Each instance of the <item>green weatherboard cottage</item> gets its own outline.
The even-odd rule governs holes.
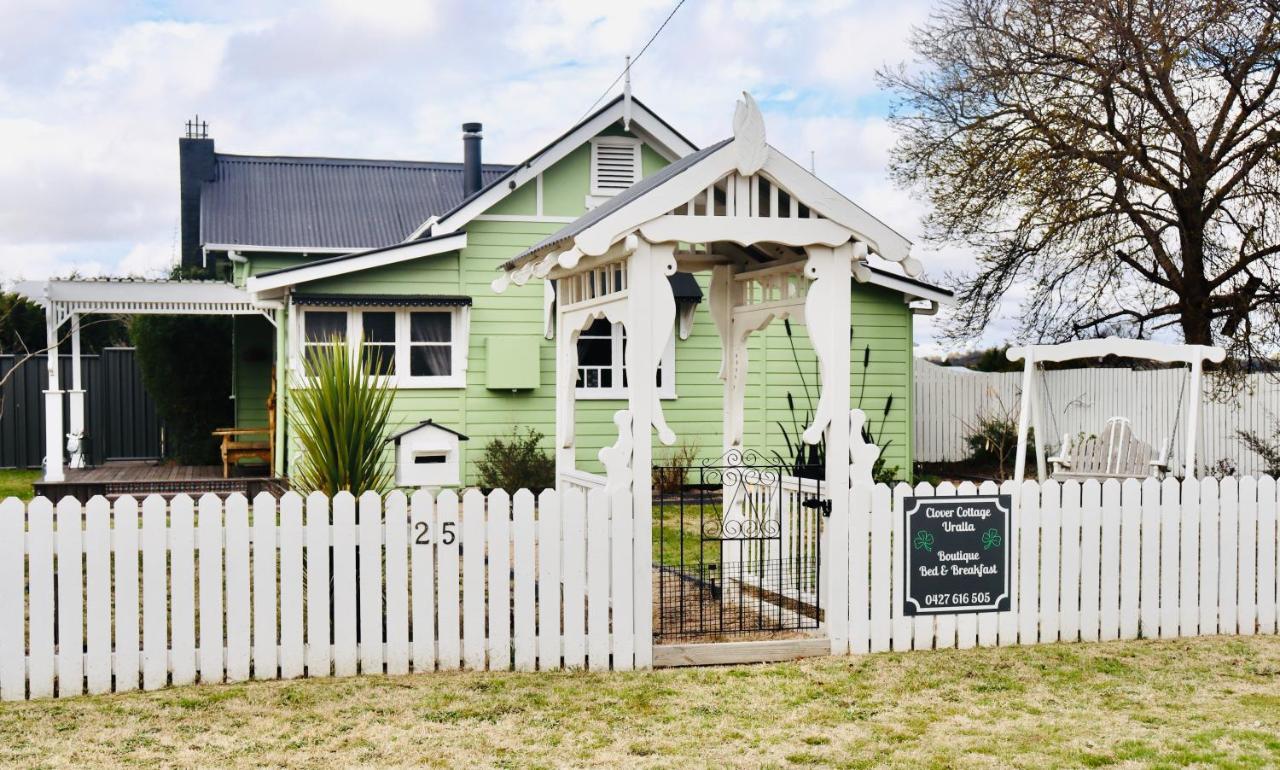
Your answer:
[[[628,188],[699,149],[637,100],[618,97],[515,167],[480,163],[480,124],[464,124],[464,163],[442,163],[235,155],[215,152],[212,138],[181,139],[184,265],[207,267],[260,300],[280,302],[276,326],[261,316],[237,315],[234,324],[236,422],[239,427],[265,426],[273,375],[282,393],[285,372],[296,371],[307,347],[339,336],[366,347],[372,375],[389,377],[396,389],[386,461],[394,463],[398,447],[411,445],[439,453],[427,470],[432,485],[468,485],[476,481],[475,463],[490,439],[532,427],[545,435],[549,453],[555,431],[553,290],[538,280],[497,293],[491,287],[501,265]],[[852,365],[849,403],[866,411],[871,437],[884,449],[884,466],[909,481],[912,463],[912,325],[914,313],[934,311],[951,293],[904,276],[900,269],[869,265],[870,281],[852,283]],[[680,445],[694,446],[699,457],[714,458],[722,452],[721,342],[705,301],[709,273],[671,275],[678,319],[662,360],[658,386],[666,417]],[[743,446],[789,458],[818,392],[817,364],[804,329],[777,322],[751,338]],[[600,474],[597,451],[617,437],[611,415],[625,404],[622,364],[625,336],[622,327],[600,319],[579,338],[575,422],[577,467]],[[277,420],[276,472],[287,475],[295,449],[286,419]],[[400,478],[407,486],[425,478],[410,472]],[[658,464],[673,450],[659,446],[654,449]]]

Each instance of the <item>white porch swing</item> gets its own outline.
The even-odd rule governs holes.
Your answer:
[[[1029,432],[1034,432],[1038,479],[1116,479],[1160,477],[1172,470],[1171,457],[1179,425],[1185,425],[1184,477],[1192,478],[1198,475],[1196,453],[1204,361],[1223,362],[1226,351],[1214,346],[1168,344],[1146,340],[1105,338],[1050,345],[1034,345],[1010,348],[1006,353],[1010,361],[1024,361],[1014,478],[1019,483],[1024,480]],[[1098,434],[1075,442],[1070,434],[1058,433],[1056,412],[1050,406],[1055,435],[1062,435],[1062,442],[1054,456],[1046,458],[1040,398],[1037,392],[1037,379],[1043,387],[1043,369],[1039,379],[1035,375],[1037,364],[1103,357],[1111,355],[1167,363],[1187,364],[1188,374],[1172,407],[1174,415],[1171,431],[1154,459],[1152,446],[1135,436],[1130,417],[1111,416]],[[1185,420],[1179,410],[1183,393],[1188,393]]]

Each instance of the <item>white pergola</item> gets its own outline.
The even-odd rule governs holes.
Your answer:
[[[85,424],[85,392],[81,375],[81,317],[90,314],[135,315],[140,314],[185,315],[262,315],[275,325],[281,303],[257,301],[242,289],[223,281],[201,280],[76,279],[21,282],[15,288],[16,293],[42,305],[46,313],[46,341],[48,385],[45,391],[45,447],[44,480],[52,483],[66,480],[63,455],[64,442],[70,454],[70,467],[77,468],[84,466],[83,443]],[[71,387],[65,391],[60,387],[59,348],[68,335],[70,339],[70,353],[72,364]],[[61,404],[64,392],[69,398],[69,424],[64,435]],[[69,335],[60,333],[61,326],[70,322]]]
[[[673,332],[677,308],[668,277],[678,271],[711,271],[709,307],[722,343],[720,377],[724,384],[723,436],[726,455],[742,448],[749,336],[779,319],[793,318],[805,325],[820,365],[820,395],[802,440],[812,445],[826,437],[825,489],[832,503],[826,538],[841,543],[847,534],[851,481],[869,481],[879,449],[862,442],[863,412],[849,409],[851,348],[851,278],[865,283],[877,279],[867,262],[872,255],[897,264],[909,278],[921,272],[908,241],[765,142],[763,117],[747,94],[735,111],[733,137],[681,159],[588,213],[583,218],[506,263],[494,290],[536,279],[554,281],[554,324],[556,344],[556,466],[561,481],[575,473],[575,389],[578,335],[596,319],[605,318],[626,328],[627,408],[616,413],[617,443],[600,451],[610,495],[631,495],[635,525],[636,612],[637,639],[650,634],[651,433],[667,446],[677,439],[664,417],[655,380],[661,355]],[[837,615],[848,612],[843,560],[827,559],[827,627],[838,650],[848,623]]]

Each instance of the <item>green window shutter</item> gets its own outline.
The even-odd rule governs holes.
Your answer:
[[[540,386],[540,353],[542,338],[535,335],[489,337],[486,341],[487,352],[486,367],[486,388],[492,390],[524,390],[535,389]]]

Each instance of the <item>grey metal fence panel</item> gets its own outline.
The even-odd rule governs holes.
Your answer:
[[[100,354],[82,356],[83,385],[86,391],[86,423],[88,459],[92,465],[119,459],[152,459],[160,457],[161,425],[153,403],[142,384],[140,371],[132,348],[107,348]],[[0,467],[38,468],[42,465],[44,453],[44,391],[47,386],[46,356],[40,355],[24,362],[0,390]],[[4,377],[22,360],[22,356],[0,355],[0,377]],[[59,374],[65,390],[71,382],[71,360],[64,356],[59,362]],[[63,397],[63,425],[69,425],[69,402]]]

